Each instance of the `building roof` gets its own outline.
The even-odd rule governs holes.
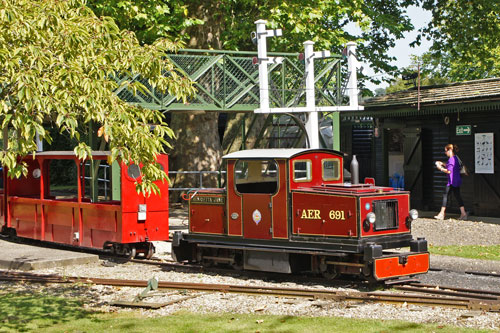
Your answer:
[[[224,156],[223,159],[264,159],[283,158],[288,159],[299,154],[308,152],[319,151],[340,154],[340,153],[333,150],[325,149],[294,148],[287,149],[281,148],[280,149],[276,148],[277,149],[259,149],[243,150],[234,152]]]
[[[448,104],[474,102],[484,100],[490,101],[493,100],[500,100],[500,78],[491,78],[489,79],[475,80],[436,86],[424,86],[420,87],[420,103],[421,107]],[[407,90],[397,92],[365,100],[364,104],[365,110],[392,107],[417,106],[419,94],[417,88],[412,88]]]

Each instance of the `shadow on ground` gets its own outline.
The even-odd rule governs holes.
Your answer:
[[[53,296],[47,293],[30,288],[29,289],[13,291],[4,290],[0,291],[0,332],[22,332],[35,331],[58,324],[85,318],[92,316],[95,312],[83,309],[83,302],[74,298],[68,298],[75,295],[70,291],[64,293],[66,297],[57,296]]]

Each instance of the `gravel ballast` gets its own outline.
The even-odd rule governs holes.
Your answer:
[[[367,303],[264,296],[254,296],[220,293],[188,292],[184,294],[167,291],[165,295],[146,298],[144,302],[164,302],[192,295],[198,296],[155,310],[139,310],[145,316],[164,316],[183,310],[199,313],[251,313],[302,316],[336,316],[348,318],[367,318],[383,320],[397,319],[418,323],[435,323],[439,325],[452,325],[475,328],[500,330],[500,314],[480,311],[460,310],[439,307],[417,306],[409,304],[397,305],[374,303]],[[218,275],[214,273],[192,273],[169,271],[157,266],[132,263],[119,264],[102,259],[98,264],[80,265],[34,271],[38,273],[54,273],[69,276],[103,277],[107,278],[145,280],[156,277],[161,281],[193,282],[261,286],[283,286],[297,288],[311,287],[335,290],[356,290],[354,285],[347,285],[340,288],[299,282],[278,282],[252,278],[244,274]],[[431,245],[489,245],[500,244],[500,226],[481,222],[460,221],[449,219],[442,221],[421,218],[413,223],[412,230],[414,237],[425,237]],[[500,262],[441,256],[431,256],[431,267],[441,269],[418,277],[423,283],[489,290],[500,290],[500,278],[475,276],[459,273],[468,270],[490,272],[500,272]],[[71,288],[54,285],[38,287],[58,295],[68,295],[68,289],[72,289],[71,295],[84,297],[88,308],[104,311],[138,311],[109,305],[116,300],[131,300],[143,289],[135,288],[116,288],[108,286],[79,286]],[[156,256],[163,259],[170,259],[165,246],[157,243],[158,252]],[[7,290],[13,286],[8,283],[0,283],[0,290]],[[16,288],[35,288],[27,284],[18,284]]]

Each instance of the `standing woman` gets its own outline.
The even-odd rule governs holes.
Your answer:
[[[449,158],[445,166],[444,162],[437,161],[436,164],[437,168],[448,175],[448,180],[443,197],[442,205],[441,210],[438,215],[434,216],[434,218],[439,220],[443,220],[445,216],[445,212],[449,196],[453,192],[456,198],[460,208],[461,214],[458,220],[464,220],[467,218],[467,214],[465,210],[463,201],[460,194],[460,188],[462,181],[460,173],[460,165],[457,156],[455,155],[458,151],[458,146],[451,144],[445,145],[445,155]]]

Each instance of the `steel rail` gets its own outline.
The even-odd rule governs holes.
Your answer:
[[[468,290],[463,288],[451,288],[440,286],[438,288],[430,286],[419,285],[415,285],[405,286],[394,286],[393,288],[397,290],[413,292],[422,293],[441,295],[453,296],[458,297],[467,297],[476,299],[491,300],[500,300],[500,297],[493,294],[496,292],[492,291]],[[461,291],[453,289],[462,289]]]
[[[433,295],[426,295],[404,294],[381,292],[360,292],[334,291],[319,289],[289,288],[233,285],[225,284],[214,284],[175,282],[160,281],[157,288],[164,289],[189,290],[244,294],[261,295],[283,297],[301,297],[315,299],[322,299],[340,301],[355,301],[376,302],[403,303],[419,305],[446,306],[463,309],[477,309],[500,312],[500,301],[496,300],[480,300],[472,298],[460,297],[445,297]],[[0,271],[0,280],[9,281],[26,281],[44,283],[84,283],[115,286],[140,287],[146,287],[148,282],[140,280],[127,280],[103,278],[77,277],[67,277],[55,275],[42,275],[38,274]]]

